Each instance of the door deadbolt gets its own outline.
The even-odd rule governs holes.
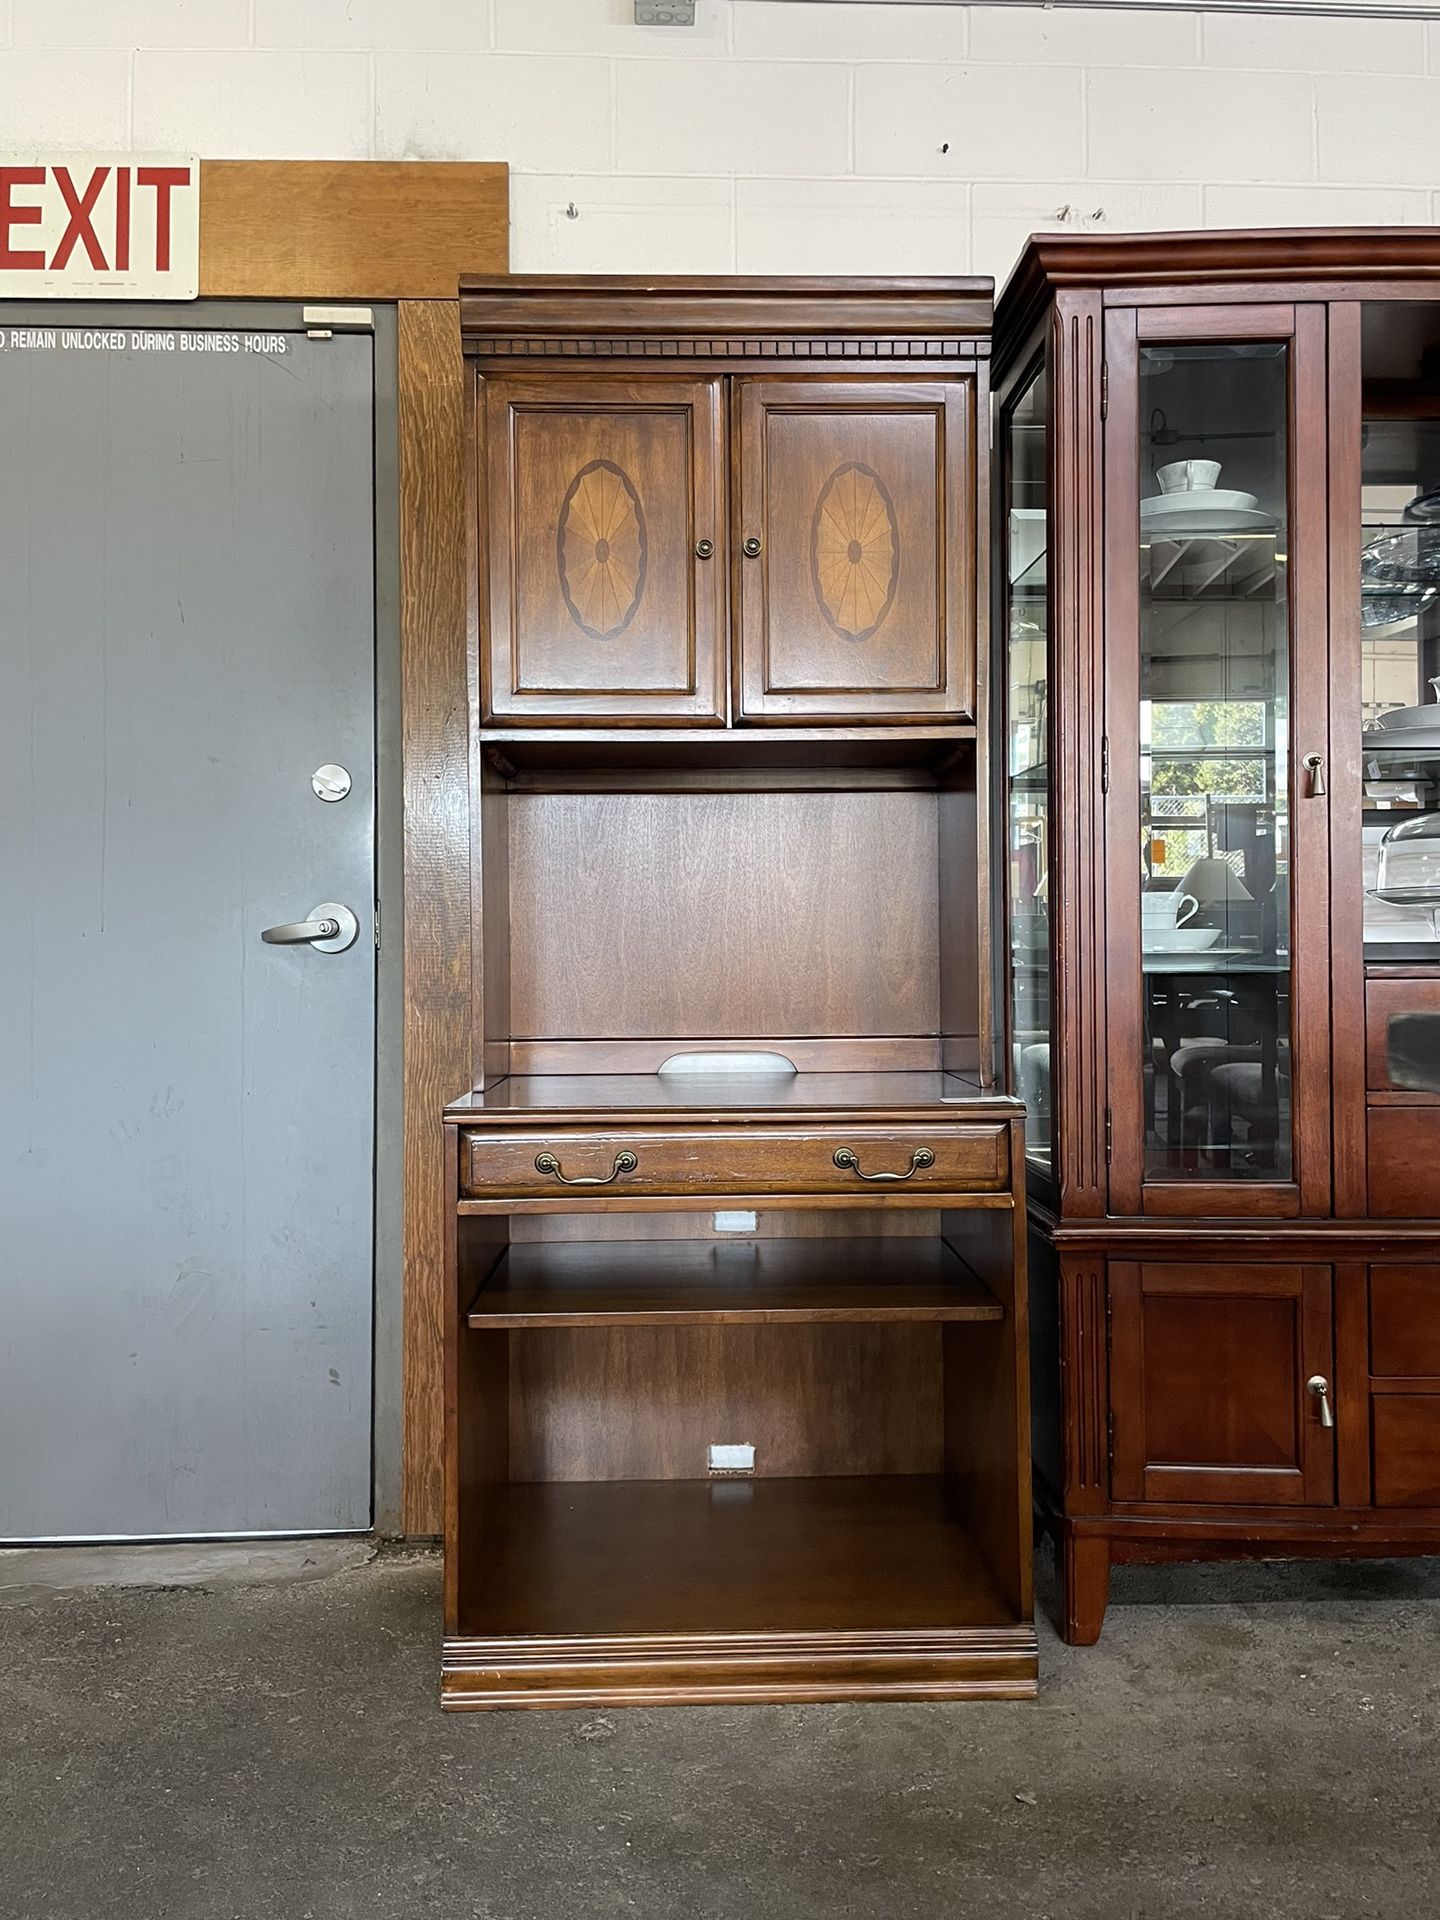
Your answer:
[[[334,763],[327,763],[317,768],[312,777],[312,790],[321,801],[333,803],[342,800],[350,793],[352,786],[351,776],[346,768]]]

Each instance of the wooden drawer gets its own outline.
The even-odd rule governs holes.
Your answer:
[[[1377,1507],[1440,1507],[1440,1394],[1403,1394],[1376,1395],[1373,1400],[1374,1500]]]
[[[1372,1266],[1370,1272],[1371,1373],[1382,1378],[1440,1378],[1440,1263]]]
[[[649,1195],[800,1194],[829,1193],[880,1196],[890,1193],[1000,1191],[1009,1185],[1008,1137],[1005,1125],[973,1124],[947,1127],[851,1127],[820,1132],[780,1128],[604,1133],[465,1130],[461,1139],[460,1176],[464,1196],[541,1198],[593,1193],[608,1198]],[[856,1164],[836,1164],[836,1153],[853,1155]]]
[[[1376,1218],[1440,1218],[1440,1107],[1432,1105],[1371,1106],[1367,1111],[1369,1213]]]
[[[1432,1096],[1440,1102],[1440,979],[1373,978],[1367,984],[1367,1085],[1371,1091],[1393,1091]]]

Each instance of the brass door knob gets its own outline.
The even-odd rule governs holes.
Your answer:
[[[695,544],[694,551],[697,558],[703,561],[711,559],[715,550],[713,541],[707,538],[701,538]]]
[[[762,545],[760,538],[752,535],[746,538],[743,543],[743,553],[748,558],[754,558],[760,556]]]

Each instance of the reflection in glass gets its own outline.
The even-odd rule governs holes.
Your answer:
[[[1012,1086],[1028,1106],[1026,1134],[1028,1156],[1047,1169],[1052,1165],[1051,996],[1050,992],[1047,584],[1046,548],[1048,380],[1042,367],[1020,393],[1006,419],[1006,475],[1008,518],[1007,610],[1008,838]]]
[[[1288,354],[1282,343],[1142,347],[1140,371],[1140,771],[1146,1176],[1152,1179],[1287,1180],[1291,1177],[1289,926],[1289,622],[1287,592]]]
[[[1440,960],[1440,570],[1440,326],[1433,310],[1401,307],[1367,311],[1365,331],[1365,413],[1362,461],[1361,617],[1364,940],[1367,961]],[[1412,1057],[1427,1042],[1423,1022],[1408,1032],[1403,1051],[1411,1071],[1422,1071]]]

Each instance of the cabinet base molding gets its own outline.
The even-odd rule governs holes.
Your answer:
[[[1034,1626],[1019,1622],[1009,1626],[926,1631],[664,1635],[520,1639],[446,1638],[440,1704],[449,1710],[859,1701],[1020,1700],[1037,1694],[1038,1652]]]

